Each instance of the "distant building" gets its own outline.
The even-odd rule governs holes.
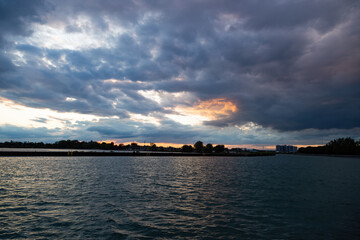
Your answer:
[[[297,152],[297,148],[296,146],[286,145],[276,145],[276,152],[283,153],[295,153]]]

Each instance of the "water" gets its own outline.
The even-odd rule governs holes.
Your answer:
[[[278,155],[273,157],[232,158],[216,157],[25,157],[0,158],[0,238],[5,239],[139,239],[339,239],[360,239],[360,158],[346,158]]]

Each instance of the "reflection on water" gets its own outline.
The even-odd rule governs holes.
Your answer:
[[[34,238],[81,239],[85,238],[118,239],[138,238],[189,239],[240,239],[354,239],[360,237],[360,160],[352,158],[308,157],[281,155],[273,157],[241,158],[203,157],[61,157],[0,158],[0,238]]]

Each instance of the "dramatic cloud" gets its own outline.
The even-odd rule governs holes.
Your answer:
[[[81,1],[45,1],[0,1],[0,99],[9,108],[16,105],[31,109],[46,109],[54,111],[31,116],[24,125],[11,120],[12,114],[9,109],[6,119],[0,122],[2,139],[11,139],[15,130],[21,132],[24,127],[24,136],[30,131],[44,132],[56,139],[63,137],[72,137],[85,140],[91,138],[95,140],[116,139],[123,141],[140,141],[191,143],[199,139],[214,142],[232,144],[272,145],[277,143],[310,144],[321,144],[324,138],[328,140],[335,136],[345,136],[360,137],[360,30],[360,2],[351,0],[241,1],[130,1],[95,0]],[[53,115],[69,124],[57,125],[63,134],[46,133],[43,128],[51,130],[54,123]],[[69,118],[71,113],[77,114],[72,122]],[[80,115],[93,117],[80,120]]]

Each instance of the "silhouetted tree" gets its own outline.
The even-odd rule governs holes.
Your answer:
[[[341,138],[335,139],[331,141],[324,146],[312,147],[301,148],[297,151],[301,153],[322,154],[351,154],[355,155],[356,154],[360,154],[360,141],[356,142],[355,141],[355,140],[349,137],[347,138]]]
[[[155,143],[150,143],[150,151],[157,151],[157,147]]]
[[[193,152],[194,150],[194,148],[190,145],[183,145],[182,148],[182,152]]]
[[[204,149],[203,142],[199,141],[198,141],[194,144],[195,151],[200,153],[203,152],[203,147]]]
[[[131,145],[130,145],[133,150],[138,149],[138,144],[136,143],[131,143]]]
[[[221,153],[225,151],[225,149],[224,145],[216,145],[214,148],[215,153]]]
[[[66,149],[98,149],[115,150],[124,149],[124,145],[122,143],[118,146],[113,143],[115,142],[107,143],[104,142],[100,143],[92,141],[88,142],[84,141],[72,140],[61,140],[54,143],[32,142],[15,142],[11,141],[9,142],[0,143],[0,147],[19,148],[45,148]]]
[[[356,144],[355,140],[349,137],[347,138],[340,138],[330,141],[326,146],[327,149],[330,154],[356,154]]]
[[[205,146],[204,151],[204,152],[208,153],[212,153],[213,151],[213,145],[209,143]]]

